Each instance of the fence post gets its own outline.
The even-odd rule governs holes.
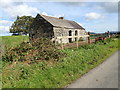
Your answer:
[[[108,30],[108,38],[110,38],[110,32]]]
[[[78,36],[77,38],[77,42],[76,40],[77,47],[78,49]]]
[[[57,45],[57,37],[55,37],[55,45]]]
[[[88,32],[89,37],[88,38],[88,43],[90,43],[90,32]]]
[[[61,45],[62,49],[64,49],[63,46],[62,37],[62,33],[61,36]]]

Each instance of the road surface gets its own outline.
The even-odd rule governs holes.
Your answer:
[[[76,81],[75,81],[71,84],[66,87],[69,88],[118,88],[118,52],[116,52],[100,65],[97,67],[93,69],[89,72]],[[120,51],[119,52],[120,54]]]

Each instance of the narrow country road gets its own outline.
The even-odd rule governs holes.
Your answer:
[[[97,67],[93,69],[82,77],[76,81],[66,87],[69,88],[118,88],[118,53],[120,53],[120,51],[115,53],[111,56],[105,61],[100,65]]]

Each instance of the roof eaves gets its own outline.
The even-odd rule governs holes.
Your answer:
[[[53,27],[60,28],[71,29],[83,29],[86,30],[83,28],[73,28],[65,27],[55,26]]]

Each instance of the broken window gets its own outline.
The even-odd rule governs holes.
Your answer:
[[[75,32],[75,36],[79,35],[78,34],[77,29]]]
[[[69,36],[72,36],[72,31],[70,29],[69,34]]]
[[[72,44],[72,38],[68,38],[70,44],[71,42]]]
[[[77,41],[77,38],[75,38],[75,41]]]

